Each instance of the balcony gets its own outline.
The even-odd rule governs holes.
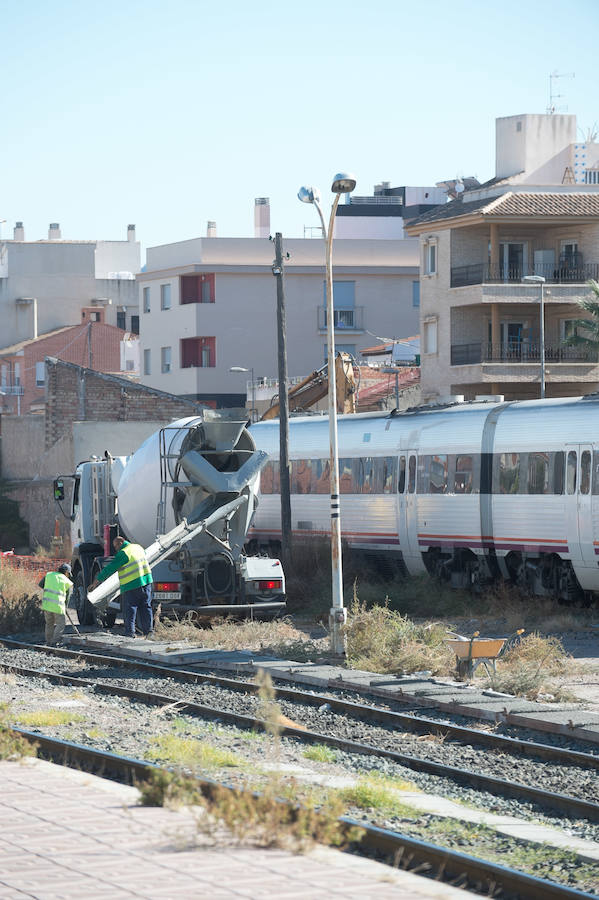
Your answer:
[[[334,325],[335,331],[342,332],[359,332],[364,330],[364,307],[360,306],[346,309],[334,309]],[[318,327],[319,331],[326,331],[327,327],[327,311],[325,307],[319,307],[317,311],[318,315]]]
[[[525,275],[542,275],[548,284],[586,284],[590,279],[599,280],[599,263],[584,263],[576,261],[565,260],[552,264],[537,264],[507,268],[480,264],[452,267],[450,284],[451,288],[483,284],[508,284],[520,283]]]
[[[0,385],[0,395],[13,396],[22,396],[24,392],[24,387],[21,385]]]
[[[467,365],[491,362],[519,363],[523,364],[541,362],[541,349],[539,344],[522,341],[515,341],[503,344],[482,343],[481,342],[455,345],[451,345],[451,365]],[[599,351],[595,348],[580,346],[551,345],[545,344],[545,361],[551,363],[582,363],[595,364],[599,359]]]

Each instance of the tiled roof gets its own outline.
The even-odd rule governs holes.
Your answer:
[[[480,210],[491,202],[489,198],[485,198],[470,202],[465,202],[461,199],[451,201],[448,203],[440,205],[416,218],[406,222],[407,227],[448,219],[469,215]]]
[[[463,199],[455,200],[437,207],[406,223],[407,227],[454,219],[478,213],[482,216],[496,217],[515,216],[530,217],[534,216],[549,217],[599,217],[599,192],[588,193],[584,192],[552,193],[520,192],[510,191],[498,197],[480,199],[470,202]]]
[[[526,193],[510,192],[493,202],[492,210],[482,210],[483,214],[507,216],[578,216],[582,217],[591,216],[599,216],[599,193]]]

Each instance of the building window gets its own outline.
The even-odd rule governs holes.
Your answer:
[[[355,359],[356,357],[356,344],[343,344],[335,343],[335,353],[343,352],[348,354]],[[323,349],[323,354],[324,363],[327,364],[328,360],[328,351],[327,344],[324,344]]]
[[[425,243],[425,273],[428,275],[433,275],[437,273],[437,244],[436,240],[430,240]]]
[[[334,328],[348,328],[352,329],[356,327],[355,312],[355,281],[333,281]],[[326,282],[323,283],[324,328],[327,328],[326,297]]]
[[[216,366],[216,356],[215,337],[197,337],[181,339],[181,368],[187,368],[194,367],[211,368]]]
[[[144,375],[151,375],[151,349],[144,349],[143,353]]]
[[[180,304],[201,303],[215,303],[215,274],[205,273],[200,275],[186,276],[181,276],[180,283]]]
[[[420,308],[420,281],[412,281],[412,304],[413,308]]]
[[[150,287],[143,287],[143,313],[150,313]]]
[[[161,347],[161,372],[164,374],[171,372],[171,346],[167,347]]]
[[[35,366],[36,376],[36,387],[41,388],[45,387],[45,364],[42,360],[41,362],[36,362]]]
[[[167,310],[171,308],[171,284],[164,284],[160,286],[161,304],[161,310]]]
[[[433,354],[437,353],[437,319],[435,318],[424,322],[423,329],[423,352],[427,354]]]
[[[126,313],[123,311],[117,311],[117,327],[123,330],[127,329],[126,328]]]
[[[139,335],[139,315],[131,315],[131,326],[130,331],[135,334]]]

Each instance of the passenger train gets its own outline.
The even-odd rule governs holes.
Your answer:
[[[430,574],[447,578],[455,586],[477,586],[502,577],[536,593],[571,601],[589,592],[599,593],[599,394],[582,397],[514,402],[485,401],[338,417],[341,525],[343,539],[350,547],[378,554],[391,554],[409,575]],[[327,417],[307,416],[290,419],[291,501],[292,527],[295,537],[330,533],[329,426]],[[259,503],[249,536],[262,545],[280,541],[281,529],[279,486],[279,424],[276,420],[257,423],[250,428],[258,448],[268,451],[270,459],[261,474]]]

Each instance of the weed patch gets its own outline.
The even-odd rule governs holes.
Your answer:
[[[208,769],[243,766],[243,761],[230,751],[222,750],[204,741],[169,734],[157,736],[151,740],[152,747],[146,751],[145,758],[150,760],[170,763],[174,765],[191,767],[195,766]]]
[[[191,777],[182,773],[157,770],[151,772],[146,780],[136,785],[140,792],[140,802],[142,806],[161,807],[176,809],[184,806],[197,805],[201,800],[201,793],[195,780]]]
[[[41,593],[40,589],[27,584],[29,578],[20,572],[14,573],[15,577],[4,580],[6,573],[11,571],[3,567],[0,571],[0,633],[8,635],[31,631],[38,631],[44,628],[44,618],[39,597]]]
[[[0,704],[0,760],[15,760],[29,756],[36,756],[37,750],[37,746],[11,730],[9,722],[9,708],[7,704]]]
[[[316,744],[303,751],[304,758],[313,761],[327,763],[333,763],[337,761],[338,756],[335,750],[325,745],[320,744]]]
[[[422,814],[417,809],[405,803],[398,797],[395,786],[391,786],[384,781],[370,777],[359,778],[357,783],[350,787],[340,789],[337,793],[342,802],[348,806],[356,807],[363,810],[373,810],[385,815],[391,815],[407,819],[417,819]]]
[[[24,725],[36,727],[71,725],[85,721],[85,717],[79,714],[73,713],[67,710],[49,709],[27,712],[17,713],[16,718],[19,723]]]
[[[554,637],[544,637],[537,633],[533,633],[526,636],[507,652],[497,665],[497,672],[488,679],[489,685],[496,690],[534,699],[541,693],[555,693],[548,679],[565,674],[571,661],[565,652],[560,641]]]

